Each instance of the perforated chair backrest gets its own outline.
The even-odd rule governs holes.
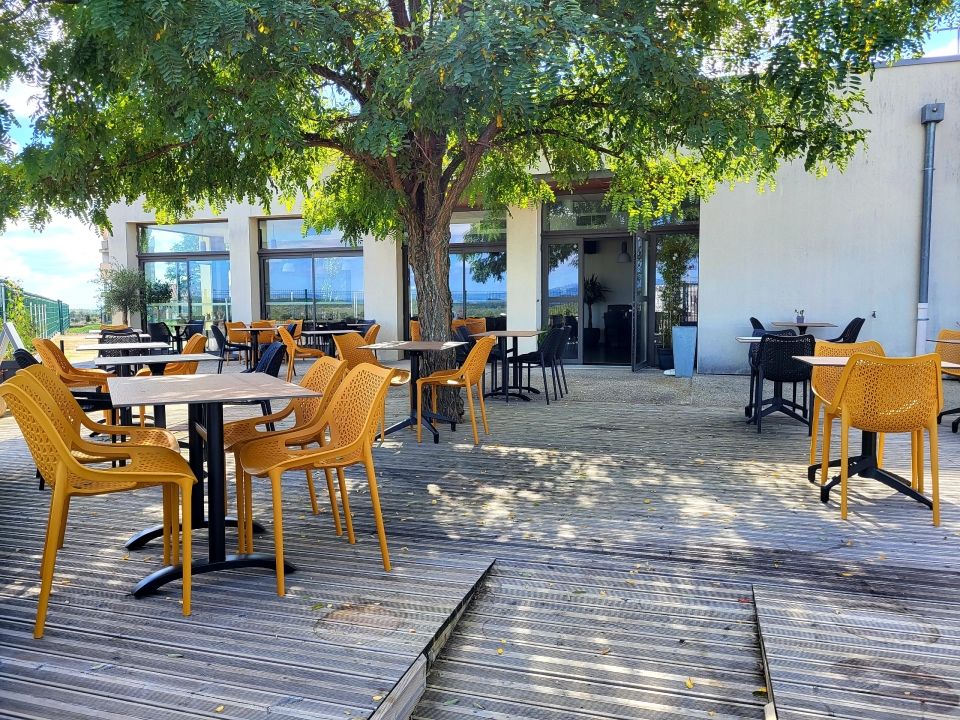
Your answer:
[[[126,330],[130,329],[128,325],[124,324],[100,324],[100,331],[117,331]]]
[[[229,343],[246,344],[249,337],[244,333],[236,330],[236,328],[245,327],[243,322],[236,321],[234,322],[225,322],[226,334]]]
[[[341,359],[345,360],[350,368],[352,369],[364,363],[369,363],[375,365],[379,364],[374,354],[371,350],[363,349],[360,346],[367,344],[362,336],[358,333],[354,332],[350,332],[333,336],[338,353]]]
[[[363,337],[365,344],[373,344],[376,342],[378,334],[381,328],[380,324],[373,323],[367,327],[363,333]]]
[[[151,341],[168,343],[171,342],[173,335],[169,328],[165,322],[153,322],[147,324],[148,331]]]
[[[937,354],[946,362],[960,363],[960,343],[955,343],[939,342],[935,345]],[[938,341],[951,340],[960,341],[960,330],[941,329],[937,337]],[[943,369],[943,372],[951,376],[960,377],[960,370]]]
[[[893,358],[859,353],[851,356],[840,379],[833,405],[842,412],[852,426],[866,431],[891,433],[908,432],[922,428],[936,421],[936,416],[943,407],[943,398],[940,357],[935,353],[915,357]]]
[[[288,358],[294,358],[296,352],[297,344],[293,336],[287,327],[279,327],[277,331],[282,343],[285,347]]]
[[[41,363],[28,351],[21,348],[19,348],[13,351],[13,358],[19,368],[24,369]]]
[[[409,320],[409,332],[411,341],[421,341],[422,337],[420,329],[420,324],[418,320]]]
[[[190,375],[194,374],[198,371],[199,362],[183,362],[181,363],[171,363],[166,366],[164,370],[164,375]],[[195,334],[183,345],[183,354],[199,354],[205,352],[207,339],[205,335],[199,334]]]
[[[256,337],[256,342],[263,344],[272,342],[275,334],[275,326],[270,320],[260,320],[251,322],[250,327],[269,329],[269,332],[263,332],[251,333],[251,338]]]
[[[369,439],[374,435],[378,421],[383,410],[383,402],[390,385],[390,381],[394,374],[393,369],[362,363],[349,371],[335,392],[323,416],[329,425],[329,443],[324,447],[329,448],[342,447],[362,439]]]
[[[108,344],[132,344],[141,342],[139,336],[132,330],[127,331],[111,332],[105,332],[101,333],[99,344],[103,345]],[[119,357],[123,355],[122,350],[101,350],[99,353],[100,357]]]
[[[849,357],[857,353],[884,356],[885,352],[881,344],[876,341],[865,341],[857,343],[839,343],[820,341],[815,344],[814,355],[818,357]],[[843,367],[835,367],[815,366],[812,371],[811,378],[811,385],[815,393],[821,398],[828,403],[832,401],[844,369]]]
[[[462,365],[462,370],[465,377],[469,382],[474,383],[478,382],[483,376],[490,353],[497,342],[496,337],[486,336],[478,339],[474,346],[470,351]]]
[[[756,330],[752,333],[754,337],[762,337],[767,335],[778,336],[796,336],[796,331],[792,329],[786,329],[782,330],[769,331],[763,330]],[[750,363],[753,367],[757,366],[760,343],[751,343],[748,353]]]
[[[308,425],[317,421],[329,405],[337,388],[349,370],[344,361],[327,356],[320,358],[313,363],[301,379],[300,386],[323,394],[319,397],[296,398],[292,402],[297,426]]]
[[[85,412],[69,389],[59,378],[54,371],[42,365],[37,365],[24,370],[24,374],[28,380],[32,379],[39,390],[47,394],[79,435],[81,429],[81,415]]]
[[[762,369],[765,379],[778,382],[800,382],[811,378],[811,366],[794,358],[795,355],[808,356],[814,354],[815,339],[812,335],[790,336],[767,333],[762,336],[757,353],[757,366]]]
[[[40,338],[35,338],[33,342],[35,350],[40,357],[41,362],[57,372],[59,376],[69,375],[76,370],[56,344],[48,339]]]

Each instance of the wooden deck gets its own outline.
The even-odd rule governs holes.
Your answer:
[[[333,535],[329,514],[310,516],[302,478],[292,475],[284,491],[289,551],[302,570],[288,578],[291,596],[280,600],[263,570],[197,577],[192,618],[178,614],[176,585],[163,595],[136,602],[124,592],[159,561],[155,547],[122,557],[125,535],[159,517],[159,500],[148,494],[78,503],[58,572],[45,639],[30,638],[46,496],[37,490],[12,421],[0,420],[0,448],[7,470],[0,491],[0,596],[0,715],[12,717],[367,717],[496,558],[496,562],[435,663],[415,718],[763,718],[768,673],[781,718],[960,717],[945,698],[960,691],[955,643],[960,537],[960,437],[941,432],[942,527],[932,528],[929,510],[868,479],[852,481],[849,521],[841,521],[835,500],[824,506],[805,477],[807,439],[804,428],[786,419],[765,418],[763,435],[744,425],[736,398],[746,378],[730,378],[731,403],[715,407],[640,404],[616,399],[645,378],[609,371],[572,371],[570,396],[554,404],[489,402],[492,435],[474,449],[468,427],[442,431],[440,444],[417,445],[412,432],[392,436],[375,454],[396,571],[388,576],[380,569],[365,484],[350,473],[360,542],[353,548]],[[880,633],[862,632],[850,643],[848,628],[877,622],[864,607],[904,607],[933,621],[941,635],[937,642],[890,642]],[[909,443],[891,437],[886,451],[889,468],[907,472]],[[926,685],[876,661],[894,655],[923,668]],[[891,704],[895,691],[928,686],[931,704]],[[401,391],[392,395],[389,414],[401,416],[407,397]],[[872,668],[843,661],[838,644]],[[268,508],[264,487],[258,487],[254,507]],[[597,398],[594,378],[614,395]],[[269,528],[257,547],[269,548]]]

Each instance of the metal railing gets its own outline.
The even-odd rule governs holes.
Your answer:
[[[24,307],[29,317],[30,327],[18,328],[22,335],[27,334],[33,337],[42,337],[47,338],[59,333],[64,333],[70,328],[70,312],[69,305],[61,300],[48,298],[44,296],[14,288],[6,281],[0,280],[0,314],[3,322],[13,319],[17,323],[17,318],[11,318],[15,296],[19,292],[22,296]]]

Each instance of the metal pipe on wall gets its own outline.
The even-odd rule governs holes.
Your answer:
[[[936,124],[944,120],[944,103],[931,103],[921,107],[921,122],[924,126],[925,139],[921,222],[919,284],[917,312],[917,321],[915,351],[917,355],[924,354],[928,351],[927,342],[928,335],[929,309],[928,301],[929,283],[930,247],[932,216],[934,160],[936,135]]]

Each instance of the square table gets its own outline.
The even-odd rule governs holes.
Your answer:
[[[192,573],[197,574],[247,567],[275,568],[275,559],[271,554],[257,553],[226,555],[225,529],[227,525],[236,526],[236,520],[227,518],[225,513],[226,469],[223,433],[223,404],[236,402],[317,397],[322,394],[262,373],[232,373],[227,375],[217,374],[128,377],[108,379],[108,387],[113,407],[124,408],[145,405],[188,405],[189,464],[198,480],[193,490],[193,528],[208,528],[208,560],[193,564]],[[151,594],[165,584],[182,577],[182,566],[165,567],[141,580],[132,592],[136,598]],[[126,543],[127,549],[136,549],[152,539],[162,535],[162,527],[154,527],[137,534]],[[206,508],[208,516],[204,517],[204,478],[206,478],[207,496]],[[286,563],[286,572],[296,571],[293,565]],[[206,457],[206,476],[203,468]]]
[[[505,402],[509,402],[509,396],[517,397],[525,401],[531,400],[521,391],[526,390],[539,394],[539,390],[529,386],[522,386],[520,377],[515,367],[513,385],[509,384],[508,364],[507,339],[512,337],[512,352],[515,358],[518,353],[518,338],[537,337],[546,330],[501,330],[472,334],[471,337],[497,337],[500,355],[503,366],[501,372],[501,385],[500,389],[492,388],[484,397],[501,397]],[[510,392],[511,388],[518,392]]]
[[[879,467],[877,459],[877,436],[876,432],[862,431],[862,435],[860,455],[848,457],[848,477],[860,476],[873,479],[931,508],[932,502],[911,487],[910,481]],[[815,367],[843,368],[848,364],[850,357],[812,356],[794,356],[795,359]],[[820,486],[820,499],[822,503],[828,502],[830,490],[841,483],[838,475]],[[808,480],[812,483],[816,483],[816,472],[823,464],[808,465]],[[948,362],[941,362],[941,367],[947,369],[960,369],[960,364]],[[841,462],[839,458],[828,462],[828,467],[838,467]]]
[[[259,334],[254,340],[254,333],[268,333],[272,337],[276,337],[276,327],[258,327],[244,326],[230,328],[230,331],[246,333],[250,336],[250,352],[248,356],[248,367],[255,367],[259,360],[260,348]]]
[[[119,351],[126,355],[131,351],[138,350],[161,350],[169,347],[167,343],[155,341],[147,342],[125,343],[106,343],[86,344],[77,346],[76,351]]]
[[[418,421],[417,412],[417,401],[416,382],[420,378],[419,365],[419,359],[426,352],[435,352],[448,350],[468,344],[462,341],[386,341],[377,343],[360,346],[361,349],[375,350],[391,350],[404,351],[410,353],[410,415],[399,422],[385,429],[385,434],[391,434],[405,427],[416,427]],[[425,410],[422,413],[423,426],[433,434],[434,443],[439,443],[439,433],[429,421],[433,420],[451,424],[451,430],[455,430],[457,421]]]

